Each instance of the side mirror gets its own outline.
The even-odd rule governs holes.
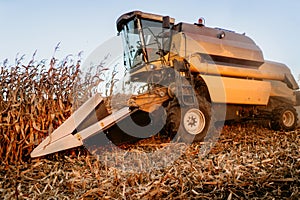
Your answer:
[[[170,27],[170,17],[168,16],[164,16],[163,19],[162,28],[164,28],[169,29]]]

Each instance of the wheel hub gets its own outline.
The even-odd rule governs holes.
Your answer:
[[[202,112],[198,109],[192,108],[194,109],[190,109],[185,113],[183,121],[185,130],[190,134],[195,135],[199,134],[200,133],[204,130],[206,123],[205,116],[203,112]]]
[[[283,119],[283,123],[286,127],[290,127],[293,126],[295,119],[295,117],[292,111],[287,110],[287,111],[284,112],[282,117]]]

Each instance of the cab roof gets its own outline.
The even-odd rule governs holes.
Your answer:
[[[125,24],[129,21],[136,17],[142,18],[144,19],[148,19],[150,20],[162,22],[164,16],[155,14],[147,13],[139,11],[134,11],[123,14],[119,17],[116,22],[117,26],[118,33],[119,32],[122,30],[123,26],[123,24]],[[170,23],[173,24],[175,23],[175,19],[174,18],[170,18]]]

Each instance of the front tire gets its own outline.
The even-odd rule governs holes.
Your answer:
[[[199,108],[191,107],[187,106],[185,107],[181,107],[177,99],[175,99],[169,103],[167,117],[167,122],[165,127],[165,131],[171,138],[175,138],[175,140],[181,140],[185,142],[194,142],[203,141],[203,140],[207,133],[210,125],[211,119],[211,106],[209,102],[205,98],[198,95],[197,97]]]

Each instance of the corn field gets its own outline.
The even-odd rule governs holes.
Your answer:
[[[223,126],[221,137],[209,154],[203,157],[199,154],[200,143],[195,143],[188,147],[181,157],[171,165],[161,169],[156,169],[146,173],[125,172],[113,166],[107,166],[86,152],[75,155],[67,154],[44,158],[30,159],[30,153],[43,139],[50,134],[70,116],[74,109],[91,96],[96,85],[103,81],[102,77],[105,60],[101,63],[88,69],[92,73],[81,76],[81,59],[73,60],[68,56],[61,61],[52,58],[47,66],[44,61],[37,62],[33,59],[25,66],[18,60],[14,66],[8,66],[5,62],[0,67],[0,87],[1,91],[0,100],[0,199],[229,199],[298,199],[300,194],[300,139],[299,130],[288,132],[275,132],[251,123]],[[154,139],[151,143],[142,141],[134,146],[132,151],[141,157],[146,149],[157,149],[163,143],[157,144]],[[111,89],[116,82],[112,81],[105,84],[107,97],[112,93]],[[118,155],[124,162],[133,163],[134,160],[128,160],[127,153]],[[117,74],[114,70],[111,78]]]
[[[40,143],[43,139],[51,133],[69,117],[72,111],[76,108],[92,95],[93,87],[103,81],[99,78],[102,72],[101,68],[104,63],[97,64],[96,73],[86,75],[82,78],[80,69],[81,59],[75,61],[70,55],[60,61],[53,57],[47,66],[45,60],[38,62],[34,60],[34,55],[30,62],[26,65],[22,64],[21,59],[17,60],[15,66],[9,66],[4,62],[0,68],[0,142],[1,146],[0,151],[0,157],[1,163],[12,164],[22,163],[30,158],[30,153],[36,145]],[[95,68],[95,65],[89,68]]]

